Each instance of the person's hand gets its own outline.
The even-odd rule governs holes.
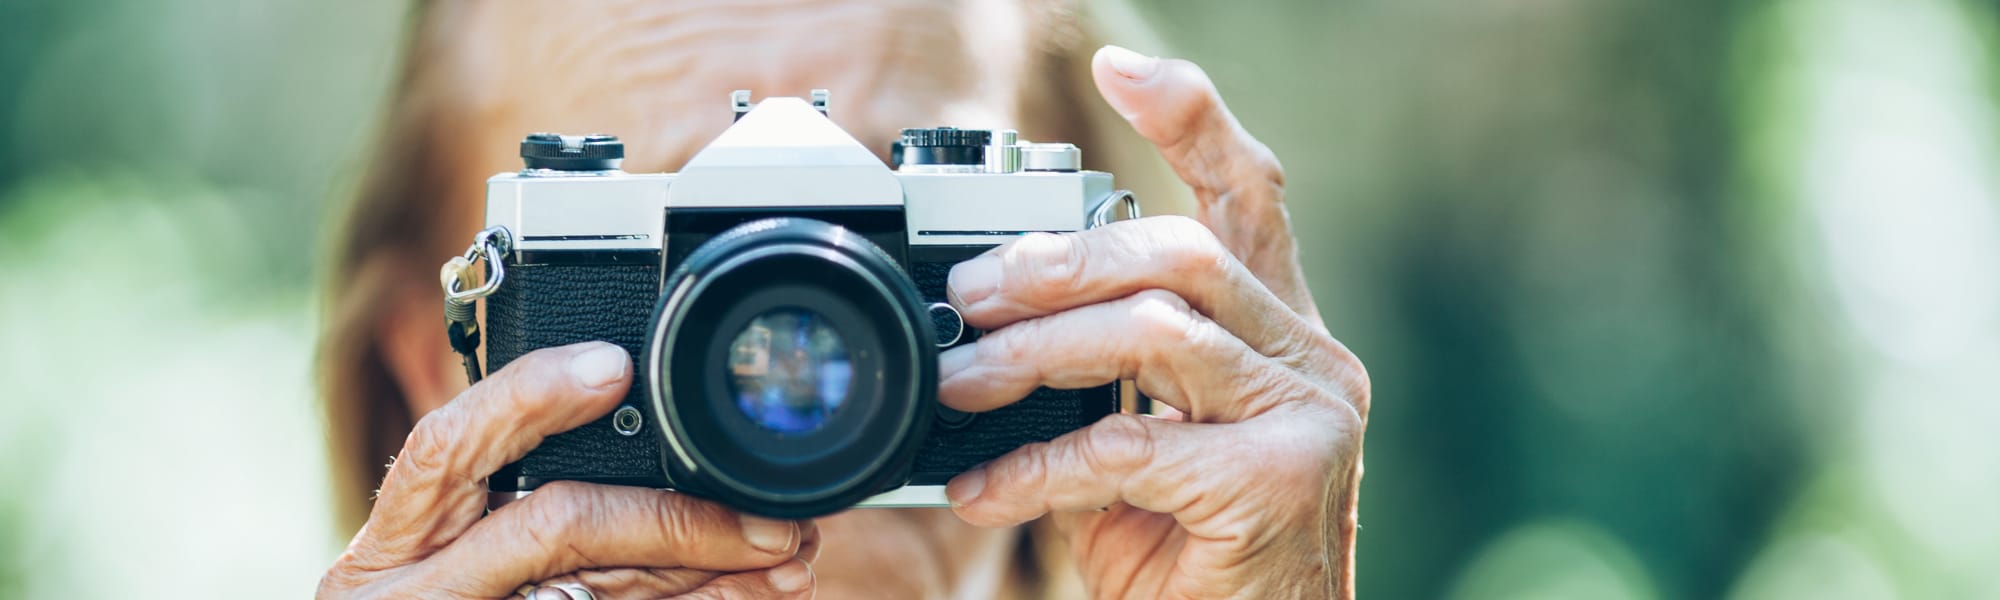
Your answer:
[[[553,584],[580,584],[598,600],[684,594],[714,598],[810,597],[813,579],[808,562],[817,550],[817,528],[810,522],[779,521],[737,514],[709,502],[667,491],[565,482],[551,483],[486,515],[486,478],[500,467],[523,457],[547,436],[583,425],[613,410],[628,389],[631,363],[625,350],[609,343],[588,343],[540,350],[522,357],[419,420],[385,479],[369,519],[319,584],[319,598],[504,598],[526,593],[535,598],[570,598]]]
[[[969,325],[992,330],[974,343],[942,355],[941,399],[960,410],[989,410],[1018,400],[1038,387],[1083,388],[1128,379],[1143,393],[1181,412],[1170,418],[1117,414],[1047,443],[1031,444],[953,479],[946,489],[959,515],[973,524],[1008,527],[1051,513],[1068,540],[1087,589],[1095,597],[1350,597],[1354,518],[1370,386],[1364,367],[1322,324],[1301,273],[1284,206],[1282,172],[1272,153],[1239,126],[1200,67],[1186,61],[1154,59],[1109,46],[1094,58],[1094,76],[1104,98],[1160,150],[1200,200],[1198,219],[1159,217],[1126,221],[1075,234],[1027,236],[955,267],[948,281],[951,299]]]

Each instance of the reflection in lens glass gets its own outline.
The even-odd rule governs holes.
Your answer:
[[[804,434],[817,430],[843,405],[854,373],[841,337],[817,313],[790,308],[768,311],[751,320],[735,338],[729,350],[730,387],[738,409],[755,424],[782,434]]]

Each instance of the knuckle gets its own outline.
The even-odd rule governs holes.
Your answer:
[[[1372,393],[1372,380],[1367,368],[1360,358],[1343,344],[1324,332],[1314,332],[1303,350],[1296,352],[1292,361],[1294,369],[1307,373],[1331,392],[1333,402],[1343,402],[1352,408],[1364,422],[1370,408]]]
[[[1266,179],[1275,187],[1279,189],[1284,188],[1286,179],[1283,166],[1276,153],[1265,144],[1253,137],[1247,131],[1239,134],[1242,139],[1240,144],[1245,148],[1242,165],[1250,170],[1249,176],[1260,176]]]
[[[1146,218],[1167,234],[1169,238],[1184,238],[1207,232],[1207,227],[1194,218],[1183,215],[1161,215]]]
[[[723,531],[720,522],[726,517],[717,506],[674,492],[659,492],[652,508],[663,540],[699,540],[709,538]]]
[[[1153,436],[1149,427],[1139,416],[1120,413],[1107,416],[1098,423],[1092,426],[1075,447],[1078,461],[1082,467],[1093,473],[1127,473],[1142,467],[1153,455]]]
[[[447,408],[430,412],[422,418],[406,437],[404,445],[391,467],[390,472],[400,479],[415,477],[434,477],[442,474],[445,465],[449,463],[448,457],[463,429],[458,411]]]
[[[519,503],[525,505],[517,517],[523,522],[518,526],[524,540],[554,559],[555,564],[576,568],[599,565],[602,561],[591,549],[592,531],[602,529],[594,526],[597,520],[611,513],[600,495],[588,485],[569,481],[560,481],[545,485]]]
[[[1032,350],[1036,346],[1031,340],[1039,339],[1044,326],[1042,319],[1030,319],[1011,324],[982,336],[975,343],[976,355],[980,362],[989,364],[1020,365],[1032,360],[1036,355]]]
[[[1136,339],[1152,347],[1177,346],[1185,345],[1198,335],[1200,320],[1190,305],[1181,297],[1168,291],[1156,289],[1140,291],[1131,298],[1132,305],[1129,312]]]
[[[989,485],[1001,484],[1029,489],[1040,489],[1044,486],[1049,468],[1050,455],[1053,447],[1049,442],[1035,442],[1023,446],[1008,455],[994,461],[988,465]]]
[[[1182,279],[1214,279],[1226,274],[1228,265],[1235,258],[1212,230],[1197,220],[1183,216],[1173,215],[1160,218],[1158,248],[1161,254],[1160,258],[1175,277]]]
[[[519,529],[521,541],[538,550],[537,555],[548,556],[553,555],[556,548],[566,546],[560,541],[567,538],[558,531],[548,527],[540,521],[534,521]]]
[[[599,529],[593,526],[600,520],[619,513],[600,489],[590,484],[572,481],[558,481],[543,485],[525,499],[526,509],[522,517],[529,525],[526,529],[539,530],[551,541],[566,543],[590,537],[587,533]]]
[[[1329,484],[1334,480],[1339,458],[1334,444],[1325,443],[1323,436],[1298,431],[1294,428],[1280,426],[1245,429],[1241,437],[1243,442],[1230,451],[1228,461],[1252,466],[1240,473],[1232,483],[1249,493],[1238,497],[1256,500],[1242,507],[1251,510],[1241,518],[1248,527],[1245,533],[1266,527],[1273,521],[1281,521],[1312,513],[1320,506]]]
[[[1329,423],[1326,418],[1301,417],[1284,419],[1274,427],[1264,429],[1259,435],[1268,441],[1262,449],[1276,459],[1271,462],[1278,481],[1294,482],[1302,486],[1321,485],[1338,470],[1349,445],[1346,441],[1355,436],[1345,418],[1335,416],[1338,423]]]
[[[1195,93],[1189,94],[1179,116],[1184,131],[1192,131],[1212,118],[1212,114],[1223,109],[1223,103],[1212,79],[1200,65],[1190,61],[1175,59],[1172,64],[1181,74],[1187,85],[1195,89]]]
[[[1346,398],[1357,414],[1358,418],[1365,424],[1372,402],[1372,383],[1368,370],[1359,358],[1349,355],[1349,360],[1345,361],[1349,366],[1348,372],[1341,378],[1345,385]]]
[[[596,512],[591,510],[580,510],[579,505],[588,502],[590,495],[573,482],[561,481],[543,485],[532,494],[501,509],[505,511],[519,505],[514,514],[523,530],[531,536],[545,539],[561,539],[576,526],[580,515]]]
[[[1286,402],[1310,399],[1318,388],[1302,382],[1296,372],[1277,367],[1252,369],[1243,375],[1238,390],[1240,400],[1266,406],[1281,405]]]
[[[1015,276],[1017,290],[1029,294],[1065,295],[1082,287],[1088,251],[1086,246],[1071,236],[1042,232],[1026,234],[1011,245],[1005,256],[1005,264]]]
[[[1201,141],[1214,137],[1212,130],[1219,123],[1226,123],[1232,121],[1217,114],[1227,111],[1210,77],[1199,65],[1185,60],[1174,60],[1170,65],[1187,90],[1157,123],[1150,123],[1141,130],[1142,135],[1154,140],[1165,152],[1199,162],[1209,162],[1208,150]]]
[[[1231,183],[1228,193],[1245,194],[1261,200],[1282,200],[1286,179],[1283,165],[1275,151],[1230,118],[1228,132],[1220,132],[1216,141],[1223,149],[1212,165],[1223,169],[1218,174]]]
[[[1220,96],[1211,78],[1199,64],[1185,59],[1171,59],[1174,67],[1181,70],[1188,83],[1204,91],[1197,100],[1201,109],[1212,110],[1220,105]]]

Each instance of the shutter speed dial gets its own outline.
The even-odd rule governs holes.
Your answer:
[[[971,130],[948,127],[903,129],[901,133],[900,148],[902,165],[930,166],[963,165],[968,166],[979,166],[985,163],[986,151],[991,139],[990,132],[983,130]]]

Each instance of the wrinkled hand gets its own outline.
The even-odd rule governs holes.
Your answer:
[[[810,597],[814,578],[807,563],[817,550],[818,532],[811,522],[778,521],[736,514],[717,505],[675,493],[641,488],[562,482],[550,484],[487,515],[485,479],[498,468],[521,458],[547,436],[583,425],[611,411],[628,390],[631,363],[624,349],[609,344],[590,343],[538,350],[519,359],[419,421],[387,476],[368,521],[320,582],[319,598],[512,598],[525,584],[582,583],[598,599],[684,595],[714,598]],[[538,589],[533,597],[566,598],[552,589]]]
[[[1093,72],[1102,95],[1155,145],[1200,200],[1198,219],[1161,217],[1132,220],[1074,234],[1028,236],[955,267],[950,277],[952,299],[970,325],[991,330],[976,343],[943,354],[941,398],[961,410],[988,410],[1016,401],[1038,387],[1079,388],[1132,379],[1143,393],[1182,412],[1178,419],[1118,414],[1048,443],[1027,446],[953,479],[947,489],[961,518],[986,527],[1019,524],[1051,513],[1069,541],[1087,588],[1096,597],[1351,597],[1355,506],[1370,385],[1361,363],[1323,326],[1303,279],[1283,203],[1283,175],[1272,153],[1239,126],[1200,67],[1186,61],[1154,59],[1109,46],[1094,58]]]

